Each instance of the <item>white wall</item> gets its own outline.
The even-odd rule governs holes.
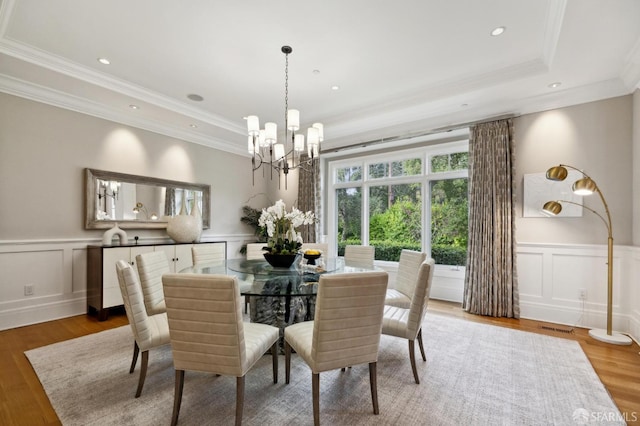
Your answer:
[[[203,233],[203,241],[228,241],[229,257],[237,257],[242,243],[253,238],[253,230],[240,222],[241,208],[246,203],[258,209],[268,205],[268,201],[278,196],[277,181],[263,180],[261,172],[257,172],[255,187],[251,182],[250,159],[97,118],[0,93],[0,329],[84,313],[86,285],[86,245],[100,243],[103,230],[83,230],[83,168],[90,168],[211,185],[211,227]],[[126,230],[130,239],[136,234],[144,242],[167,241],[165,230]],[[297,193],[297,179],[289,179],[289,190],[285,195]],[[34,286],[35,295],[24,296],[24,287],[27,283]]]

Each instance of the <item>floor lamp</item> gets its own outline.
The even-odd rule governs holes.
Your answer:
[[[631,338],[623,334],[612,331],[612,313],[613,291],[613,242],[611,218],[608,206],[602,193],[594,180],[584,172],[572,166],[560,164],[560,165],[549,168],[546,173],[546,178],[553,181],[564,181],[568,175],[567,167],[581,173],[583,177],[573,183],[572,190],[576,195],[590,195],[597,191],[604,206],[606,218],[596,211],[582,204],[564,200],[550,201],[544,204],[543,211],[552,215],[556,215],[560,213],[562,209],[561,203],[566,203],[579,205],[597,215],[604,223],[607,228],[608,234],[608,253],[607,264],[608,268],[607,295],[607,326],[606,330],[598,329],[591,329],[588,334],[594,339],[608,343],[622,345],[628,345],[632,342]]]

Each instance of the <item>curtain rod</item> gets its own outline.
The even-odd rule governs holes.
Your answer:
[[[505,119],[518,117],[520,115],[512,114],[505,114],[497,116],[491,117],[485,119],[451,125],[417,133],[403,135],[399,135],[362,142],[326,150],[321,150],[320,153],[333,153],[358,148],[370,147],[378,144],[387,143],[396,141],[421,137],[458,130],[475,125]]]

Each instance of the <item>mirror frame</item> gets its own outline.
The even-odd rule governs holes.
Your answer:
[[[203,229],[208,229],[210,224],[210,185],[184,182],[106,171],[88,168],[85,168],[85,188],[84,207],[85,229],[108,229],[113,227],[116,222],[121,229],[165,229],[168,222],[154,221],[124,220],[96,220],[96,201],[97,195],[94,189],[97,184],[96,179],[117,181],[136,184],[141,184],[153,186],[161,186],[169,188],[184,189],[202,191],[202,217]]]

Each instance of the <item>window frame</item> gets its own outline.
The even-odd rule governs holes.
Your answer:
[[[448,179],[469,178],[468,169],[442,172],[431,172],[431,156],[442,155],[447,155],[459,152],[468,152],[469,146],[468,137],[457,140],[404,149],[398,148],[388,152],[364,153],[347,158],[326,159],[327,181],[326,190],[327,204],[327,227],[328,241],[333,250],[337,250],[337,244],[338,220],[336,208],[336,189],[359,187],[362,195],[361,222],[361,240],[364,245],[369,244],[369,194],[371,186],[378,186],[419,183],[421,187],[421,195],[423,202],[421,208],[421,220],[423,225],[421,243],[424,252],[431,253],[431,233],[430,182]],[[420,158],[422,162],[420,174],[407,176],[391,176],[383,178],[369,178],[369,165],[373,164],[407,160]],[[362,171],[362,180],[353,182],[336,182],[337,170],[342,168],[360,166]]]

